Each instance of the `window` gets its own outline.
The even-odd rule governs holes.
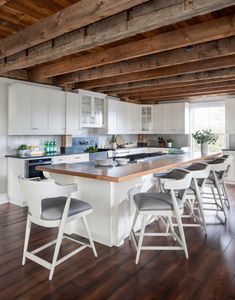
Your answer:
[[[210,129],[220,137],[215,145],[209,145],[209,151],[219,151],[226,146],[225,125],[225,107],[224,102],[206,102],[202,103],[195,103],[191,104],[191,132],[193,133],[199,130],[206,129]],[[200,146],[195,142],[193,138],[191,138],[191,145],[193,151],[200,151]]]

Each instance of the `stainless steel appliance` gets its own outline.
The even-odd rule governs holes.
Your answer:
[[[47,158],[43,158],[31,159],[26,161],[26,170],[25,175],[26,173],[26,178],[33,178],[38,177],[43,179],[44,178],[45,178],[42,171],[35,170],[37,166],[47,165],[51,165],[52,163],[52,158],[48,157]]]

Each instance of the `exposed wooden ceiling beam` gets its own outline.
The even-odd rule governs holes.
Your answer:
[[[229,68],[235,66],[235,55],[230,55],[232,56],[227,56],[220,58],[206,60],[197,62],[193,62],[188,64],[176,65],[172,67],[168,67],[164,68],[132,73],[124,75],[117,76],[82,82],[76,85],[77,88],[87,89],[104,86],[109,86],[124,83],[136,82],[144,80],[148,80],[157,78],[161,78],[174,76],[188,73],[192,73],[210,70],[214,70],[224,68]]]
[[[235,54],[235,36],[219,40],[201,44],[195,45],[189,48],[188,47],[177,49],[154,55],[141,57],[141,58],[116,63],[78,72],[71,73],[64,75],[55,78],[55,82],[60,85],[61,84],[65,84],[77,82],[90,80],[94,80],[100,78],[110,77],[130,73],[144,71],[150,69],[154,69],[159,68],[197,61],[229,55]]]
[[[1,40],[0,53],[0,58],[11,55],[36,45],[47,41],[66,33],[70,32],[74,30],[88,25],[100,20],[148,1],[150,0],[118,0],[120,1],[112,0],[89,0],[89,5],[86,0],[81,0],[74,4],[65,8],[49,17],[43,19],[37,23],[30,26],[20,31]]]
[[[152,30],[188,19],[200,15],[209,13],[235,4],[233,0],[195,0],[193,9],[185,7],[185,0],[152,0],[145,4],[133,8],[130,13],[124,12],[118,14],[90,25],[86,29],[82,28],[63,35],[59,37],[29,49],[20,53],[20,57],[14,58],[14,55],[9,57],[4,65],[5,72],[16,69],[25,68],[76,53],[126,38],[134,35]]]
[[[165,96],[153,98],[146,98],[138,101],[140,103],[150,104],[157,103],[163,101],[168,101],[192,99],[193,98],[219,95],[235,95],[235,88],[231,88],[233,89],[223,90],[224,89],[218,90],[213,90],[206,92],[204,91],[200,92],[200,91],[192,93],[180,94],[176,94],[173,96]],[[127,100],[130,101],[137,101],[137,100]]]
[[[233,15],[190,26],[158,35],[134,42],[130,42],[123,45],[118,46],[93,54],[88,54],[81,57],[76,57],[67,59],[54,63],[36,68],[32,73],[32,78],[37,79],[51,77],[79,70],[88,69],[94,67],[108,64],[152,54],[196,44],[219,39],[235,35],[235,14]]]
[[[0,0],[0,6],[2,6],[6,4],[9,0]]]
[[[232,87],[216,88],[217,87],[211,88],[206,89],[208,90],[203,89],[199,89],[194,91],[183,91],[176,93],[169,94],[155,95],[143,97],[135,98],[125,98],[127,99],[137,101],[141,101],[145,100],[146,102],[147,100],[149,101],[158,99],[161,100],[172,98],[177,98],[181,97],[181,98],[185,97],[201,95],[205,95],[219,93],[233,93],[235,90],[235,86],[230,86]]]
[[[16,71],[12,71],[7,73],[1,74],[0,72],[0,77],[4,77],[16,79],[23,80],[29,80],[29,76],[28,71],[24,70],[14,70]]]
[[[163,84],[157,85],[150,87],[146,87],[141,90],[136,91],[132,91],[126,90],[125,93],[109,93],[109,95],[112,95],[122,97],[128,97],[132,96],[145,95],[148,93],[150,94],[151,92],[154,93],[155,91],[162,90],[166,90],[170,91],[172,89],[186,87],[190,87],[194,88],[195,87],[199,87],[203,85],[213,84],[217,84],[221,86],[228,84],[226,83],[228,82],[235,81],[235,75],[234,77],[228,78],[214,78],[216,79],[210,78],[208,79],[195,81],[174,83],[168,84]]]
[[[94,89],[97,92],[120,95],[124,93],[131,92],[135,92],[144,91],[149,89],[153,89],[159,86],[179,85],[180,86],[185,85],[189,85],[194,84],[198,82],[211,81],[223,81],[228,80],[235,77],[235,68],[228,68],[226,69],[222,69],[209,71],[201,72],[190,74],[179,75],[166,78],[162,78],[143,81],[108,86]]]
[[[169,86],[168,88],[154,90],[136,93],[134,94],[123,94],[122,97],[131,99],[135,100],[136,99],[140,99],[159,96],[168,96],[174,94],[172,95],[179,93],[191,92],[206,91],[212,89],[221,89],[234,88],[235,86],[235,80],[231,80],[229,81],[217,83],[203,83],[193,86],[177,87],[173,87]]]

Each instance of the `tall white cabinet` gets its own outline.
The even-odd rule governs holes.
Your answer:
[[[79,135],[81,134],[80,116],[80,100],[79,95],[78,93],[66,92],[66,134]]]
[[[48,88],[37,86],[21,84],[17,84],[10,85],[9,90],[9,99],[8,103],[9,115],[9,124],[8,131],[9,135],[22,135],[20,134],[29,135],[54,134],[65,134],[65,92],[54,90]]]
[[[155,133],[166,134],[189,134],[189,130],[190,126],[189,121],[189,104],[184,102],[180,103],[174,103],[160,104],[154,105],[154,131]]]

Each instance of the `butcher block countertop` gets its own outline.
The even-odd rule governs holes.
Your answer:
[[[45,166],[41,166],[37,167],[37,170],[44,171],[51,173],[62,174],[66,175],[83,177],[88,178],[113,182],[117,182],[116,183],[130,180],[147,175],[162,172],[174,168],[189,164],[194,162],[214,158],[222,153],[213,153],[206,156],[202,157],[200,153],[184,153],[186,154],[169,155],[161,156],[151,160],[142,162],[134,163],[130,163],[124,166],[110,167],[95,167],[94,162],[84,163],[64,164],[60,164]]]

